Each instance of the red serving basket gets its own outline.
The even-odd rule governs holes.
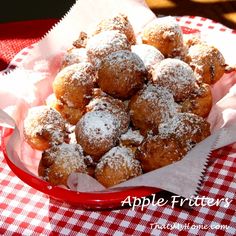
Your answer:
[[[47,182],[34,175],[27,172],[23,170],[14,164],[10,159],[7,154],[6,147],[6,138],[13,133],[13,129],[6,128],[0,127],[1,131],[1,141],[3,153],[6,161],[9,166],[14,173],[23,181],[30,186],[46,194],[50,197],[57,200],[61,201],[82,209],[96,210],[101,209],[111,209],[118,208],[122,207],[122,203],[128,196],[132,200],[134,197],[139,198],[148,196],[161,190],[156,188],[150,187],[141,187],[143,186],[135,187],[126,187],[109,189],[105,191],[93,192],[77,192],[72,190],[57,186],[52,186]]]

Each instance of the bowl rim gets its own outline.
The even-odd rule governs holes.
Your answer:
[[[79,192],[68,189],[58,186],[53,186],[49,183],[42,179],[32,174],[28,173],[17,166],[12,162],[8,156],[6,146],[6,137],[10,136],[15,131],[12,129],[0,127],[0,135],[2,151],[5,159],[8,165],[15,175],[25,183],[31,187],[45,194],[54,199],[67,203],[70,205],[78,207],[85,209],[101,209],[122,208],[122,203],[128,196],[132,203],[134,199],[139,198],[146,197],[150,195],[161,191],[161,189],[150,187],[145,186],[125,187],[114,188],[96,192]]]

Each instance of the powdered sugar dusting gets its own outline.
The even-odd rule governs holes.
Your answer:
[[[170,37],[176,35],[174,34],[182,35],[182,31],[180,26],[177,22],[175,18],[171,16],[168,16],[164,17],[160,17],[156,19],[147,25],[146,28],[157,28],[162,31],[165,32],[166,36]]]
[[[130,44],[128,41],[126,36],[118,31],[114,30],[110,30],[112,31],[104,31],[92,37],[88,40],[86,48],[87,48],[89,58],[90,58],[93,62],[95,58],[101,59],[111,53],[117,51],[122,50],[126,50],[124,49],[130,50]]]
[[[61,143],[64,141],[66,128],[65,127],[65,122],[59,112],[49,107],[45,106],[37,106],[39,107],[34,107],[30,109],[29,110],[26,118],[24,122],[24,131],[26,138],[29,137],[36,137],[39,135],[43,135],[44,132],[46,132],[50,135],[51,139],[50,138],[51,143]]]
[[[93,99],[92,99],[88,105],[87,106],[87,110],[89,111],[93,110],[93,111],[97,110],[96,111],[102,110],[100,111],[107,110],[112,111],[112,103],[106,100],[106,97],[97,97]]]
[[[111,169],[115,171],[123,167],[123,170],[128,172],[127,175],[132,175],[128,177],[130,177],[140,175],[142,172],[140,164],[138,160],[134,159],[134,153],[128,148],[124,147],[116,146],[106,153],[101,159],[96,168],[98,169],[98,170],[103,168],[105,166],[103,165],[108,165]],[[127,177],[125,180],[129,179]]]
[[[66,126],[68,131],[69,143],[72,144],[77,144],[75,133],[75,131],[76,125],[73,125],[69,123],[67,123]],[[83,153],[83,150],[82,151]]]
[[[196,80],[193,71],[190,66],[186,63],[178,59],[167,58],[159,63],[155,68],[153,79],[154,83],[156,83],[160,85],[165,87],[172,92],[174,96],[178,98],[180,96],[187,96],[194,88],[194,87]]]
[[[183,36],[181,28],[177,22],[176,21],[174,17],[167,16],[169,17],[162,17],[158,18],[147,25],[144,29],[142,37],[142,41],[145,43],[150,44],[156,47],[162,52],[165,57],[178,57],[183,58],[184,54]]]
[[[132,25],[130,23],[127,16],[123,14],[120,13],[109,18],[106,18],[99,22],[99,23],[96,27],[94,34],[107,30],[117,30],[120,32],[125,34],[131,44],[134,44],[136,41]]]
[[[169,135],[173,135],[173,134],[178,138],[187,137],[185,136],[189,134],[193,134],[193,135],[201,131],[201,126],[199,125],[203,122],[203,118],[191,113],[177,113],[174,117],[166,121],[165,122],[165,123],[160,124],[159,129],[159,133],[164,137],[168,137]]]
[[[64,57],[64,59],[62,65],[64,67],[77,63],[83,62],[87,62],[89,61],[87,53],[87,50],[84,48],[73,48],[67,52]]]
[[[66,67],[59,72],[55,78],[53,82],[53,90],[56,97],[64,103],[68,105],[68,107],[79,108],[84,107],[89,101],[92,94],[92,90],[94,86],[94,82],[96,79],[96,71],[94,67],[91,63],[85,62],[80,63],[71,65]]]
[[[119,65],[121,71],[125,69],[128,72],[126,73],[131,73],[134,71],[142,72],[145,73],[146,71],[145,65],[144,64],[140,57],[136,54],[131,52],[132,51],[125,50],[122,50],[112,53],[105,58],[105,60],[108,64],[109,62],[110,67]]]
[[[127,132],[121,135],[120,140],[123,141],[128,141],[132,143],[134,143],[138,145],[140,145],[144,139],[145,138],[141,135],[139,130],[132,130],[130,127]]]
[[[94,143],[98,143],[102,140],[106,139],[110,139],[114,137],[114,135],[117,135],[118,128],[119,123],[117,118],[114,115],[109,112],[103,111],[94,111],[86,113],[79,122],[79,127],[81,127],[83,135],[85,135],[91,144]]]
[[[95,75],[95,68],[89,63],[85,62],[81,62],[81,63],[76,64],[74,68],[74,72],[71,77],[72,80],[77,80],[79,84],[81,84],[83,86],[87,84],[91,84],[94,79]]]
[[[56,77],[54,81],[57,82],[60,78],[64,78],[64,87],[69,86],[75,86],[75,82],[77,86],[83,86],[93,84],[93,82],[95,79],[96,73],[95,69],[92,65],[91,63],[86,62],[82,62],[80,63],[73,64],[71,65],[66,67],[59,72]]]
[[[216,67],[217,63],[219,66],[224,68],[225,64],[225,60],[223,56],[220,51],[213,46],[208,45],[205,43],[199,43],[190,47],[188,50],[187,56],[187,60],[192,67],[194,68],[195,74],[197,77],[197,79],[201,81],[202,78],[201,78],[204,73],[206,69],[205,67],[209,65],[213,68],[211,71],[212,75],[211,76],[213,79],[215,76]]]
[[[161,120],[162,121],[164,121],[168,119],[174,115],[177,111],[178,106],[174,101],[173,95],[166,89],[162,87],[154,86],[156,85],[149,84],[142,92],[140,96],[140,99],[143,100],[148,101],[151,105],[153,108],[153,110],[158,109],[160,110]]]
[[[56,168],[58,171],[57,175],[60,175],[60,171],[61,169],[63,174],[65,172],[69,174],[76,171],[86,173],[87,166],[86,166],[85,162],[85,158],[83,155],[82,149],[80,145],[78,144],[73,144],[62,143],[62,144],[57,146],[53,146],[52,148],[47,150],[45,153],[54,161],[53,165],[56,166],[60,166],[60,168]],[[50,170],[50,165],[49,167],[49,172]]]
[[[142,60],[147,70],[151,70],[155,64],[159,63],[160,61],[164,59],[164,57],[160,51],[153,46],[145,44],[141,44],[137,45],[133,45],[131,48],[132,52],[138,55]]]
[[[200,60],[200,57],[204,58],[208,57],[208,55],[212,56],[212,59],[218,58],[217,59],[222,66],[225,65],[225,61],[223,56],[215,47],[207,45],[208,44],[203,43],[199,43],[199,44],[194,45],[190,47],[188,51],[188,56],[189,54],[195,66],[196,65],[201,64],[202,60]]]
[[[182,31],[180,26],[177,22],[175,18],[171,16],[167,16],[165,17],[157,18],[155,22],[155,23],[160,25],[160,27],[164,30],[167,35],[168,33],[168,36],[174,36],[175,34],[182,35]]]
[[[122,101],[111,97],[105,96],[107,97],[102,96],[101,97],[97,97],[91,100],[89,104],[87,106],[87,110],[90,111],[108,111],[115,115],[120,123],[119,128],[121,131],[121,133],[123,133],[127,131],[129,125],[130,119],[129,113],[126,108]]]

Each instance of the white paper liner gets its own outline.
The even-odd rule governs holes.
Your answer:
[[[57,72],[64,52],[78,36],[81,31],[87,31],[89,26],[105,16],[120,12],[127,14],[137,36],[144,26],[155,18],[153,14],[142,0],[123,0],[118,3],[114,0],[97,0],[95,5],[93,1],[82,0],[77,2],[59,24],[57,25],[31,50],[29,55],[25,57],[22,63],[22,68],[14,71],[2,77],[0,81],[0,107],[13,117],[18,128],[8,143],[7,150],[9,158],[18,166],[33,175],[37,175],[37,167],[41,156],[41,152],[33,150],[24,142],[22,132],[22,123],[26,115],[28,108],[42,104],[48,95],[52,92],[52,88],[51,84]],[[184,159],[176,163],[148,173],[123,183],[118,186],[150,186],[164,189],[174,193],[185,197],[189,197],[195,194],[200,182],[207,162],[208,156],[213,149],[227,145],[236,141],[236,128],[233,124],[236,120],[236,103],[235,88],[236,74],[232,73],[227,75],[214,85],[213,90],[214,105],[208,119],[211,124],[213,135],[208,138],[191,150]],[[83,181],[79,181],[78,191],[94,191],[100,189],[93,180],[90,186],[88,178],[86,185],[82,186]],[[4,113],[0,110],[0,124],[3,126],[12,126],[12,118],[8,119]],[[221,45],[223,54],[228,55],[232,53],[231,49],[234,48],[234,44],[230,45],[228,43],[226,49]],[[208,39],[212,38],[203,32],[201,36]],[[232,40],[236,39],[235,35],[230,35]],[[216,39],[214,36],[213,44]],[[223,137],[227,134],[227,138]],[[228,42],[235,42],[234,40]]]

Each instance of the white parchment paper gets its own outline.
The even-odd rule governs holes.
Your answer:
[[[13,136],[8,143],[7,148],[8,155],[12,162],[19,166],[33,175],[37,175],[37,168],[41,153],[30,148],[28,144],[24,142],[22,131],[22,123],[30,107],[43,104],[46,98],[52,91],[51,85],[60,65],[65,50],[70,47],[72,43],[78,36],[81,31],[88,31],[90,26],[94,24],[104,17],[122,12],[127,14],[130,21],[134,28],[136,35],[140,33],[143,27],[155,18],[154,14],[148,8],[144,1],[140,0],[99,0],[95,1],[89,0],[80,0],[75,4],[67,15],[38,43],[34,47],[30,52],[23,60],[20,67],[9,74],[1,75],[0,82],[0,126],[13,126],[17,127]],[[218,82],[214,86],[212,90],[213,94],[214,104],[208,120],[211,124],[213,134],[190,151],[183,160],[176,163],[148,173],[118,185],[120,186],[150,186],[164,189],[185,197],[189,197],[195,194],[198,188],[206,166],[208,157],[211,151],[215,149],[235,142],[236,140],[236,100],[236,73],[227,74]],[[236,35],[227,34],[228,40],[226,40],[224,34],[215,32],[213,37],[210,31],[204,30],[200,35],[209,43],[220,46],[221,51],[229,62],[236,62],[235,58],[236,52],[233,55],[234,45],[236,39]],[[86,186],[83,186],[83,181],[79,181],[80,185],[74,190],[83,191],[94,191],[100,189],[93,179],[90,186],[88,183],[89,177]],[[76,178],[73,175],[73,182]],[[11,116],[9,118],[6,113]]]

